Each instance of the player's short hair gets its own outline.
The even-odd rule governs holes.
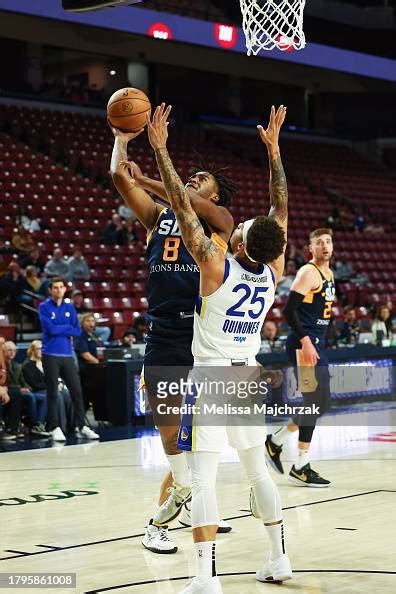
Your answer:
[[[323,235],[329,235],[333,238],[333,230],[330,228],[319,228],[312,231],[309,236],[309,240],[310,242],[314,239],[319,237]]]
[[[262,215],[257,217],[248,232],[247,237],[247,251],[250,257],[254,260],[266,264],[275,260],[282,255],[286,243],[284,231],[275,219],[267,216]]]
[[[48,285],[49,288],[52,288],[53,285],[57,283],[63,283],[64,286],[67,286],[66,282],[63,278],[58,276],[59,277],[53,277],[50,281]]]
[[[230,205],[233,197],[240,187],[229,178],[224,175],[224,172],[228,170],[228,167],[217,168],[215,164],[210,164],[206,163],[202,156],[198,155],[199,160],[198,164],[192,167],[192,176],[201,171],[204,171],[212,175],[217,183],[219,198],[218,205],[228,208]]]

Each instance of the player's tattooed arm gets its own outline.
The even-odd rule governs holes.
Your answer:
[[[274,216],[279,222],[283,222],[287,220],[288,212],[288,194],[287,181],[280,154],[279,149],[277,151],[269,153],[270,175],[270,203],[271,205],[270,216]]]
[[[209,264],[211,269],[218,267],[219,262],[224,262],[224,256],[214,243],[205,235],[204,230],[191,204],[189,196],[178,174],[175,169],[167,149],[168,129],[168,119],[171,109],[171,105],[166,108],[164,103],[157,107],[151,120],[147,116],[147,125],[149,141],[155,152],[158,168],[172,208],[176,216],[184,243],[198,265]],[[201,290],[203,285],[201,277]],[[224,267],[221,272],[224,273]]]
[[[270,168],[270,201],[271,207],[269,215],[275,218],[284,229],[286,234],[287,227],[288,205],[288,194],[286,177],[281,159],[279,145],[279,138],[280,130],[286,116],[286,107],[281,105],[276,112],[273,105],[271,109],[270,120],[266,131],[262,126],[258,126],[260,137],[267,148]]]
[[[219,254],[219,250],[215,244],[205,235],[203,227],[191,205],[189,197],[183,184],[174,167],[166,146],[155,149],[155,153],[160,174],[173,210],[176,216],[185,245],[198,264],[206,263]]]

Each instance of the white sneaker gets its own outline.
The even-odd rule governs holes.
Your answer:
[[[267,563],[260,569],[256,573],[256,580],[263,582],[272,582],[276,581],[279,582],[287,580],[292,578],[292,570],[290,561],[287,555],[285,554],[279,557],[273,561],[269,559]]]
[[[175,483],[173,486],[168,489],[169,496],[156,512],[153,519],[153,523],[158,526],[165,525],[178,517],[182,510],[183,505],[187,502],[191,500],[191,491],[190,487],[182,487]]]
[[[185,527],[189,529],[192,525],[191,518],[191,501],[185,503],[179,517],[179,523]],[[232,527],[228,523],[223,520],[220,520],[218,528],[217,533],[228,533],[232,531]]]
[[[59,441],[61,442],[66,441],[66,438],[63,432],[59,426],[54,429],[54,430],[49,432],[50,438],[54,441]]]
[[[100,438],[100,436],[87,426],[83,426],[81,429],[77,428],[75,429],[75,433],[78,438],[84,438],[88,439],[95,440]]]
[[[179,594],[223,594],[222,586],[218,577],[213,577],[205,580],[198,576],[188,583],[185,587]]]
[[[171,540],[168,535],[168,528],[159,527],[152,525],[152,520],[150,520],[150,523],[147,527],[146,532],[142,541],[143,546],[147,549],[154,553],[163,554],[171,554],[177,552],[178,548],[174,541]]]

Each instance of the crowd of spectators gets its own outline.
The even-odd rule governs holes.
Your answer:
[[[123,246],[131,243],[135,240],[135,235],[133,229],[134,218],[129,216],[127,212],[123,211],[122,210],[124,218],[118,213],[113,213],[111,220],[107,223],[100,236],[100,240],[107,245],[119,245]],[[125,208],[128,212],[130,209],[126,207],[120,207],[120,209]]]
[[[17,249],[17,259],[11,260],[5,273],[0,280],[0,289],[5,300],[5,306],[8,313],[16,313],[22,303],[32,306],[34,298],[41,299],[48,296],[48,285],[50,280],[56,276],[60,276],[68,282],[79,282],[88,281],[91,276],[91,272],[80,248],[74,248],[70,257],[65,257],[61,248],[57,247],[53,250],[52,257],[45,263],[41,257],[39,248],[33,244],[26,250]]]

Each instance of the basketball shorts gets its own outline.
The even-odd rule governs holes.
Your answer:
[[[259,396],[239,402],[237,399],[226,394],[218,394],[214,397],[202,391],[197,399],[197,394],[194,390],[191,394],[187,394],[183,402],[183,413],[178,436],[178,448],[185,451],[196,452],[200,451],[220,453],[228,443],[232,447],[238,450],[244,450],[263,445],[266,439],[265,415],[256,412],[253,404],[262,402]],[[202,368],[194,367],[190,376],[193,383],[198,381]],[[221,369],[216,367],[214,373],[218,379],[224,379],[224,374]],[[238,370],[246,370],[250,367],[239,367]],[[215,375],[208,379],[215,380]],[[237,412],[240,407],[244,412]]]
[[[144,366],[142,374],[142,382],[146,387],[147,395],[153,415],[154,422],[157,426],[166,425],[178,426],[180,422],[180,415],[171,413],[166,415],[159,413],[159,406],[165,404],[170,407],[180,407],[182,400],[182,395],[170,395],[160,398],[158,396],[161,386],[176,382],[187,381],[188,375],[193,365],[193,357],[191,351],[191,347],[193,335],[193,317],[182,320],[178,318],[161,318],[150,322],[148,335],[146,339],[146,346],[144,358]]]

